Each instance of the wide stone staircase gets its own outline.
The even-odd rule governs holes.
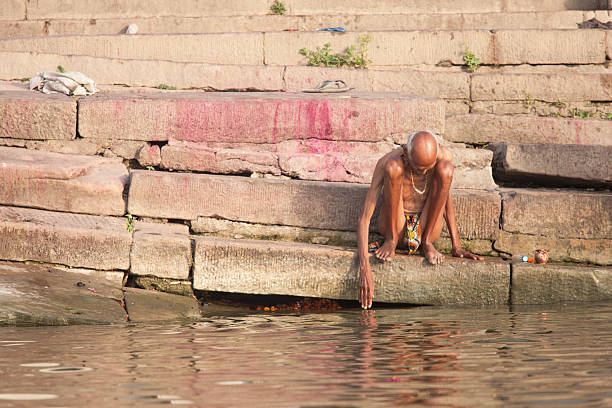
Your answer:
[[[580,29],[577,25],[592,18],[605,22],[612,19],[607,0],[456,2],[439,6],[425,1],[384,0],[375,7],[360,1],[285,1],[286,15],[271,15],[271,1],[151,1],[146,4],[102,1],[12,0],[0,12],[0,233],[0,259],[38,262],[126,274],[135,285],[155,288],[356,299],[358,274],[355,260],[356,224],[376,161],[418,129],[435,130],[454,154],[455,176],[452,190],[463,247],[488,257],[483,263],[449,258],[441,266],[427,266],[421,257],[400,256],[386,264],[373,261],[377,301],[423,304],[471,304],[536,303],[612,299],[612,109],[611,32],[601,29]],[[27,91],[27,79],[39,72],[56,70],[58,66],[90,76],[102,89],[99,95],[75,98]],[[314,50],[328,43],[334,54],[354,45],[370,63],[367,69],[310,66],[300,49]],[[326,79],[342,79],[354,90],[336,94],[308,94],[300,92]],[[499,256],[532,255],[536,248],[550,249],[549,265],[509,264]],[[436,246],[448,254],[451,243],[445,231]],[[315,31],[327,27],[343,27],[347,32]],[[137,34],[126,34],[129,24],[138,26]]]

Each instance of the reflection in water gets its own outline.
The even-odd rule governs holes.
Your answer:
[[[0,348],[0,407],[22,407],[26,398],[58,397],[42,401],[46,407],[73,406],[77,407],[140,406],[175,404],[211,407],[246,406],[252,407],[349,406],[528,406],[533,405],[598,406],[612,405],[612,353],[610,345],[612,341],[612,303],[571,306],[491,309],[422,307],[409,309],[353,310],[314,314],[255,314],[249,313],[205,317],[199,322],[188,325],[137,325],[84,327],[0,328],[0,345],[13,345]]]

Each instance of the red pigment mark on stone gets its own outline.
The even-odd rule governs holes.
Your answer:
[[[581,141],[580,133],[581,127],[581,123],[577,120],[575,121],[576,139],[576,144],[582,144]]]
[[[273,121],[272,138],[272,142],[277,144],[278,140],[278,119],[280,107],[281,102],[277,102],[276,104],[274,117]]]

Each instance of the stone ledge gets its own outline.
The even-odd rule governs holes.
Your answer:
[[[44,95],[40,93],[31,91],[0,91],[0,138],[10,138],[36,140],[45,140],[60,139],[69,140],[76,138],[77,116],[77,103],[70,97],[63,95]],[[4,67],[6,60],[2,57]],[[31,76],[31,73],[23,76]],[[4,70],[3,66],[0,71]]]
[[[503,209],[501,223],[502,230],[513,233],[540,235],[558,238],[600,239],[612,240],[612,192],[591,192],[574,190],[514,189],[502,189]]]
[[[512,304],[546,304],[572,301],[579,302],[588,302],[608,300],[612,300],[612,268],[588,266],[575,266],[555,264],[539,265],[531,265],[515,264],[512,270]]]
[[[594,187],[612,187],[612,146],[574,145],[524,144],[492,144],[488,148],[495,152],[494,171],[497,179],[523,182],[531,180],[543,185],[557,186],[562,185]]]
[[[194,277],[194,289],[256,294],[273,294],[357,300],[358,268],[355,251],[338,248],[302,244],[207,238],[196,238]],[[372,261],[375,284],[374,300],[381,302],[421,304],[504,304],[508,302],[510,268],[507,263],[491,260],[480,262],[447,258],[443,264],[436,266],[428,265],[423,257],[398,255],[395,259],[387,263]]]
[[[118,218],[53,212],[15,207],[0,207],[0,259],[18,261],[34,261],[103,270],[127,270],[130,266],[130,249],[132,242],[132,234],[127,231],[125,218]]]
[[[257,179],[244,177],[145,171],[137,170],[132,172],[127,211],[134,215],[157,218],[195,220],[199,217],[215,217],[235,221],[254,223],[349,231],[355,230],[369,185],[310,181]],[[497,193],[475,190],[452,190],[460,237],[492,239],[497,234],[502,201]]]
[[[102,215],[124,215],[126,208],[123,193],[129,178],[128,170],[119,160],[96,157],[64,154],[9,147],[0,147],[0,186],[0,204],[39,208],[49,210]]]

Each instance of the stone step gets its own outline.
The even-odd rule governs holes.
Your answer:
[[[288,176],[304,180],[362,183],[370,184],[377,161],[385,154],[398,147],[403,142],[397,138],[396,145],[388,142],[367,143],[317,140],[289,141],[273,144],[210,144],[182,143],[178,145],[164,145],[161,150],[161,168],[175,170],[205,172],[217,174],[251,174],[255,173]],[[479,189],[496,189],[491,170],[492,153],[486,150],[449,146],[452,152],[455,169],[452,188]]]
[[[450,116],[446,121],[444,136],[447,141],[466,143],[487,143],[494,142],[517,143],[557,144],[594,145],[612,146],[612,120],[541,117],[530,115],[503,115],[479,114]]]
[[[565,265],[514,265],[512,272],[512,289],[511,304],[548,304],[564,302],[605,301],[612,299],[612,268],[596,267],[583,265],[579,266]]]
[[[194,220],[200,217],[213,217],[235,221],[334,230],[355,231],[362,207],[369,185],[292,180],[258,179],[244,177],[145,171],[136,170],[132,172],[127,209],[131,214],[143,217]],[[452,194],[460,236],[466,238],[493,239],[498,232],[501,209],[501,201],[498,193],[475,190],[453,190]]]
[[[123,18],[84,18],[78,19],[0,20],[0,38],[49,36],[60,35],[98,35],[123,34],[130,24],[137,24],[139,34],[182,34],[236,32],[261,32],[280,31],[287,29],[310,31],[327,27],[343,27],[349,31],[390,31],[427,30],[434,27],[438,30],[467,30],[490,29],[504,30],[527,29],[575,29],[579,23],[592,18],[607,22],[610,17],[609,11],[590,11],[567,10],[563,11],[496,12],[476,13],[417,13],[412,11],[407,14],[331,14],[290,16],[268,15],[229,16]]]
[[[541,185],[550,185],[554,186],[565,185],[573,186],[607,188],[612,187],[612,146],[574,145],[534,144],[511,144],[501,143],[491,145],[487,147],[495,152],[494,169],[496,179],[506,181],[523,182],[532,181]]]
[[[6,39],[0,41],[0,51],[35,52],[64,55],[83,55],[108,58],[158,60],[223,64],[266,65],[306,65],[307,59],[298,52],[303,48],[314,50],[329,42],[333,52],[339,52],[353,45],[358,46],[361,38],[367,35],[371,36],[367,56],[372,62],[371,66],[437,65],[443,63],[464,65],[464,52],[468,49],[485,64],[603,64],[606,59],[606,32],[602,30],[500,30],[493,32],[489,30],[443,31],[376,31],[350,32],[343,34],[324,32],[211,33],[207,34],[187,34],[63,36]]]
[[[208,143],[213,142],[242,143],[277,143],[288,140],[313,139],[376,142],[394,135],[407,134],[416,129],[431,129],[440,133],[444,124],[444,107],[441,101],[424,97],[413,97],[395,93],[365,93],[355,92],[336,94],[239,93],[184,93],[133,95],[102,95],[79,99],[78,134],[84,138]]]
[[[0,19],[16,19],[25,17],[29,20],[44,19],[87,19],[112,18],[156,17],[160,16],[185,17],[252,15],[265,15],[270,13],[270,3],[257,0],[235,0],[230,2],[215,0],[204,1],[192,0],[184,0],[169,2],[165,0],[154,0],[143,2],[126,1],[102,2],[91,0],[71,2],[69,8],[62,0],[51,0],[30,2],[26,10],[22,1],[10,0],[13,11],[4,11],[0,15]],[[284,0],[288,15],[337,14],[343,15],[362,14],[446,13],[501,12],[530,11],[585,10],[605,9],[607,5],[606,0],[573,0],[561,2],[557,0],[495,0],[484,3],[476,0],[461,0],[436,4],[423,0],[400,1],[394,0],[381,0],[374,9],[371,3],[364,0]]]
[[[119,159],[109,159],[98,157],[71,155],[8,147],[0,147],[0,186],[0,204],[5,205],[40,208],[50,210],[103,215],[124,215],[126,207],[123,193],[129,178],[128,171]]]
[[[251,294],[272,294],[356,300],[358,292],[358,264],[355,251],[342,248],[303,244],[200,237],[196,239],[194,266],[194,289]],[[441,265],[431,266],[420,256],[397,255],[392,261],[384,263],[372,259],[371,263],[375,282],[374,301],[394,303],[427,304],[507,304],[510,278],[510,268],[508,264],[497,260],[488,260],[481,262],[447,258]]]
[[[132,242],[132,234],[126,229],[126,220],[121,218],[52,212],[25,208],[1,206],[0,211],[0,259],[16,261],[32,261],[103,270],[127,270],[130,266],[130,249]]]
[[[67,140],[74,139],[76,135],[77,104],[72,98],[62,95],[44,95],[40,93],[12,91],[0,91],[0,138],[12,138],[36,140],[49,140],[54,139]]]
[[[501,227],[505,232],[564,238],[589,239],[601,239],[612,240],[612,193],[609,191],[593,192],[574,190],[515,189],[502,189],[503,209],[501,221]]]

